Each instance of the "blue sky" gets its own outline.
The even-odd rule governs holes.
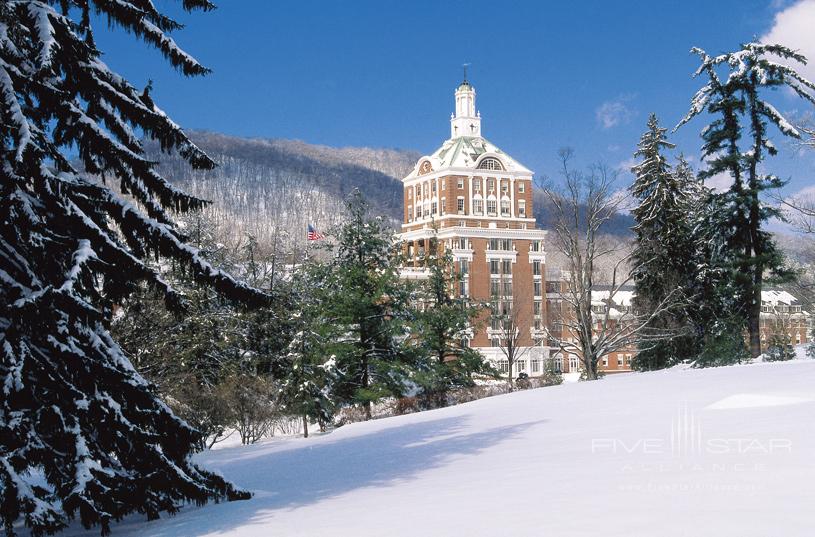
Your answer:
[[[471,62],[470,79],[477,89],[484,136],[539,174],[557,175],[557,149],[570,145],[582,163],[601,161],[625,169],[650,111],[656,112],[666,126],[676,125],[701,82],[690,79],[698,60],[688,52],[693,45],[717,53],[737,48],[739,43],[771,33],[791,40],[794,48],[807,48],[815,23],[815,0],[804,0],[805,10],[796,2],[763,0],[655,2],[432,1],[221,1],[216,12],[188,15],[179,12],[176,1],[157,0],[158,7],[177,14],[188,27],[173,36],[181,46],[214,71],[207,77],[186,79],[166,65],[157,52],[149,53],[122,33],[96,32],[107,62],[140,86],[152,77],[156,102],[183,126],[243,136],[290,138],[334,146],[397,147],[431,153],[449,134],[449,117],[453,107],[453,90],[461,79],[461,63]],[[787,149],[767,168],[792,179],[792,191],[814,184],[815,154]],[[671,137],[681,150],[692,157],[698,154],[703,120],[696,120]],[[803,105],[780,91],[772,100],[781,111],[803,111]],[[796,31],[786,22],[811,16],[811,23]]]

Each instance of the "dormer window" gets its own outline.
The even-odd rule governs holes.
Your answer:
[[[498,159],[493,157],[487,157],[482,160],[479,164],[477,168],[479,169],[492,170],[503,171],[504,167]]]

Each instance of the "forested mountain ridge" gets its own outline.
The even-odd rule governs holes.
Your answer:
[[[205,131],[190,131],[190,138],[219,165],[213,170],[193,170],[178,157],[171,154],[161,153],[157,144],[145,144],[149,158],[161,163],[158,170],[176,185],[196,196],[213,202],[206,210],[221,229],[227,229],[234,234],[253,234],[261,244],[282,243],[292,246],[305,241],[305,228],[310,221],[323,231],[342,221],[344,199],[355,187],[363,192],[376,213],[395,222],[402,219],[402,189],[400,179],[408,174],[420,156],[416,151],[348,147],[335,148],[292,140],[275,139],[243,138]]]

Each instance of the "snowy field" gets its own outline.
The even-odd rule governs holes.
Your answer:
[[[797,360],[793,362],[623,375],[592,383],[575,383],[490,398],[450,408],[347,426],[330,434],[304,439],[275,440],[257,446],[225,448],[199,455],[199,461],[256,494],[252,500],[183,510],[178,516],[147,523],[133,518],[113,528],[113,536],[369,536],[454,536],[541,535],[564,536],[813,536],[815,522],[815,360]]]

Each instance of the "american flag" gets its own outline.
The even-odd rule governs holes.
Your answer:
[[[307,241],[314,241],[323,239],[326,237],[322,233],[318,232],[310,222],[307,226]]]

